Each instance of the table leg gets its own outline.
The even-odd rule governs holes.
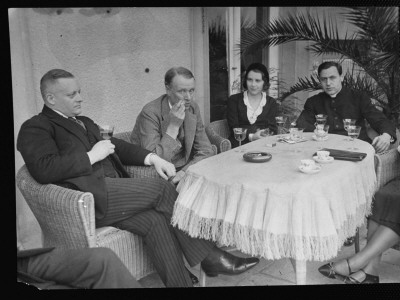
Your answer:
[[[306,261],[302,260],[295,260],[291,258],[292,259],[290,259],[294,269],[296,276],[296,284],[299,285],[305,285],[306,283]]]
[[[200,265],[200,270],[199,283],[200,287],[205,287],[206,285],[206,277],[207,277],[205,273],[202,269]]]

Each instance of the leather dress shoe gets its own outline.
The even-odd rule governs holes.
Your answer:
[[[185,267],[187,271],[189,274],[191,280],[194,286],[195,285],[199,283],[199,282],[198,278],[193,274]]]
[[[254,257],[247,258],[243,258],[237,257],[227,252],[221,250],[215,247],[211,253],[201,262],[201,267],[208,277],[215,277],[220,274],[231,275],[236,275],[245,272],[259,263],[259,259]]]
[[[356,279],[350,276],[345,277],[344,282],[344,283],[349,284],[374,284],[379,283],[379,276],[368,274],[362,269],[358,270],[361,271],[365,274],[365,278],[363,281],[359,281]]]
[[[337,273],[336,272],[333,268],[333,262],[331,262],[322,266],[318,269],[319,272],[326,277],[333,279],[341,279],[341,277],[345,277],[344,275]],[[350,267],[348,259],[346,259],[347,264],[349,272],[350,275],[352,272],[351,268]]]

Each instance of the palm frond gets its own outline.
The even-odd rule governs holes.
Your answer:
[[[394,7],[348,7],[349,12],[343,13],[347,20],[358,28],[357,37],[362,40],[369,41],[369,51],[368,56],[371,58],[366,69],[379,69],[381,72],[390,73],[394,70],[399,70],[399,25],[398,21],[399,13],[398,9]]]
[[[358,64],[366,69],[371,62],[372,58],[360,55],[358,45],[355,41],[355,35],[349,36],[346,34],[344,38],[340,38],[335,19],[324,15],[321,22],[318,16],[307,13],[305,14],[289,15],[288,17],[260,25],[244,32],[241,38],[241,44],[237,46],[243,54],[247,53],[259,48],[268,47],[295,41],[309,41],[314,42],[305,48],[318,55],[325,54],[340,54],[353,59]]]
[[[288,96],[295,94],[294,93],[300,92],[311,91],[321,90],[322,88],[321,84],[320,83],[314,76],[309,76],[311,77],[298,78],[298,82],[291,86],[288,91],[284,91],[279,97],[279,99],[282,103]]]

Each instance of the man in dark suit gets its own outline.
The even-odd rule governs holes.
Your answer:
[[[183,177],[188,167],[193,164],[214,154],[211,144],[206,134],[204,126],[201,118],[199,106],[194,100],[195,88],[195,78],[191,71],[183,67],[175,67],[168,70],[165,75],[164,81],[166,90],[166,94],[161,96],[145,105],[136,120],[131,136],[131,142],[155,153],[165,160],[173,163],[177,171],[176,176],[171,180],[176,185]]]
[[[59,248],[40,248],[24,250],[19,250],[17,246],[17,275],[18,281],[27,284],[32,285],[40,289],[56,289],[79,288],[93,289],[116,288],[140,288],[142,287],[136,280],[115,253],[111,249],[105,248],[57,249]]]
[[[374,106],[369,97],[365,94],[342,86],[344,78],[341,65],[336,62],[328,61],[321,64],[318,68],[318,76],[323,90],[324,91],[307,99],[302,112],[297,120],[297,126],[305,128],[305,131],[314,131],[316,119],[315,115],[320,114],[324,114],[328,116],[327,125],[329,125],[329,133],[348,135],[344,128],[343,119],[356,119],[356,125],[361,126],[361,130],[359,139],[372,143],[372,145],[378,153],[387,150],[396,140],[396,130],[395,125],[388,120],[385,115]],[[378,134],[372,141],[367,134],[365,120],[367,120],[370,125]]]
[[[101,227],[110,225],[124,229],[143,237],[149,253],[161,279],[167,287],[189,287],[193,285],[188,272],[184,267],[183,254],[191,267],[199,263],[206,274],[223,274],[234,275],[245,271],[254,266],[260,261],[256,258],[239,258],[219,249],[210,241],[192,238],[178,229],[171,227],[170,222],[177,193],[173,185],[164,180],[176,174],[174,165],[162,159],[154,153],[135,145],[113,137],[109,140],[103,140],[98,127],[90,118],[82,116],[77,117],[81,112],[82,99],[80,95],[81,88],[75,77],[65,70],[55,69],[46,73],[42,78],[40,84],[41,93],[45,104],[41,113],[26,121],[21,127],[17,141],[17,148],[21,153],[28,169],[34,179],[43,184],[51,183],[86,192],[90,192],[94,195],[95,205],[96,227]],[[122,165],[153,165],[163,179],[137,178],[130,178]]]

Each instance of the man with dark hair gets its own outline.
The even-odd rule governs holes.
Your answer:
[[[396,130],[394,124],[389,121],[384,114],[373,105],[369,97],[365,94],[342,86],[343,79],[342,68],[340,64],[336,62],[329,61],[321,64],[318,68],[318,76],[324,91],[307,99],[304,108],[297,121],[297,126],[305,128],[305,131],[314,131],[315,115],[320,114],[324,114],[328,116],[329,133],[348,135],[344,128],[343,119],[356,119],[356,125],[361,126],[361,130],[359,139],[372,143],[377,153],[382,152],[388,149],[391,143],[396,142]],[[365,120],[367,120],[370,125],[379,135],[375,137],[372,141],[367,134]]]
[[[23,123],[17,137],[17,148],[21,153],[28,170],[34,179],[43,184],[55,184],[69,188],[92,193],[95,201],[96,227],[114,226],[142,236],[152,261],[166,287],[190,287],[194,285],[184,264],[183,255],[191,267],[201,263],[201,268],[208,274],[216,275],[221,274],[235,275],[248,270],[260,261],[256,258],[239,258],[217,248],[214,243],[205,240],[193,238],[170,224],[175,201],[178,194],[175,188],[166,179],[176,174],[174,165],[151,152],[138,146],[113,137],[109,140],[105,140],[101,137],[98,125],[88,117],[80,116],[82,102],[80,85],[77,80],[71,73],[58,69],[54,69],[45,74],[41,81],[41,89],[44,101],[44,106],[42,112]],[[153,165],[161,178],[130,178],[122,165]]]
[[[145,105],[136,120],[131,136],[131,142],[137,144],[146,149],[155,153],[164,159],[174,164],[178,173],[171,181],[176,184],[182,179],[188,167],[197,162],[214,154],[211,144],[205,132],[204,126],[201,118],[199,106],[194,100],[195,86],[195,80],[191,71],[183,67],[170,68],[166,73],[164,78],[166,93]]]

